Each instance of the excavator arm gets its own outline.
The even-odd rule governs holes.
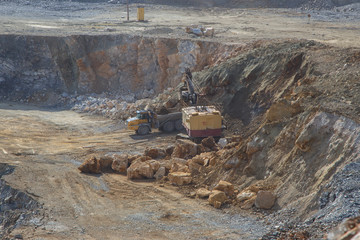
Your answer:
[[[186,68],[185,71],[185,82],[184,86],[180,88],[180,92],[181,98],[184,102],[188,103],[188,102],[192,104],[190,105],[196,105],[197,101],[197,94],[195,91],[194,85],[192,80],[192,76],[191,72],[189,68]]]

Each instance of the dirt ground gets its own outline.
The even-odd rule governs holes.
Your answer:
[[[13,187],[24,192],[43,204],[42,217],[34,216],[33,222],[38,224],[17,228],[12,232],[12,236],[20,234],[26,239],[171,239],[257,239],[265,233],[268,227],[262,220],[245,212],[236,214],[214,209],[205,201],[187,198],[170,185],[162,185],[149,181],[130,181],[123,175],[110,173],[95,175],[81,174],[77,168],[84,159],[93,153],[102,154],[120,152],[142,153],[146,147],[167,146],[175,141],[175,136],[156,133],[146,138],[141,138],[122,128],[122,123],[103,119],[98,117],[81,115],[72,111],[44,109],[7,103],[0,105],[0,158],[2,163],[6,163],[16,168],[13,173],[2,178]],[[256,221],[256,228],[252,227]]]
[[[37,223],[15,229],[10,235],[20,234],[26,239],[222,239],[258,239],[270,230],[271,224],[265,222],[262,217],[238,210],[230,209],[217,210],[209,206],[207,202],[186,197],[177,191],[175,187],[150,181],[130,181],[123,175],[109,173],[97,175],[81,174],[76,168],[93,153],[102,155],[121,152],[143,153],[146,147],[160,147],[175,143],[175,135],[166,135],[156,132],[145,138],[136,136],[124,129],[123,123],[93,116],[83,115],[71,111],[55,109],[43,109],[11,103],[0,103],[0,161],[15,167],[14,173],[1,177],[12,187],[28,194],[43,205],[42,217],[32,220]],[[305,12],[295,9],[224,9],[218,8],[206,9],[175,7],[155,5],[145,5],[145,22],[136,22],[136,5],[131,5],[130,22],[126,22],[125,5],[118,4],[37,2],[33,4],[23,4],[1,1],[0,16],[0,34],[62,36],[78,34],[130,34],[157,37],[193,39],[201,38],[185,33],[185,27],[193,24],[215,28],[215,37],[200,39],[228,43],[245,43],[257,40],[304,38],[344,48],[351,47],[360,47],[358,36],[360,16],[360,8],[345,12],[338,11]]]
[[[79,34],[129,34],[158,37],[175,38],[189,38],[196,39],[200,37],[185,34],[185,27],[192,25],[215,28],[215,36],[207,40],[220,42],[241,43],[263,39],[280,39],[293,38],[315,40],[337,46],[344,47],[359,47],[358,35],[360,16],[360,8],[356,3],[353,7],[322,11],[303,11],[299,9],[268,9],[264,8],[254,9],[247,9],[197,8],[191,7],[187,8],[157,5],[143,5],[145,9],[145,22],[137,22],[137,4],[130,4],[130,21],[126,22],[126,4],[61,2],[50,2],[38,1],[26,4],[6,1],[1,3],[0,16],[0,34],[45,35],[59,36]]]

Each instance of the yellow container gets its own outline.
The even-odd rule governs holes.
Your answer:
[[[140,21],[144,21],[144,7],[138,7],[137,10],[137,20]]]
[[[186,128],[192,131],[212,129],[221,129],[222,122],[222,118],[219,111],[218,112],[214,106],[207,106],[205,107],[201,106],[199,107],[190,107],[184,108],[182,109],[183,115],[183,122]]]

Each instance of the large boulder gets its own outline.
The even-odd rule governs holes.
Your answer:
[[[166,174],[166,168],[164,167],[160,167],[156,172],[154,175],[154,178],[157,180],[161,180]]]
[[[127,154],[123,154],[119,155],[117,154],[113,156],[114,158],[114,159],[111,166],[112,169],[117,172],[125,173],[127,170],[129,162],[129,158]]]
[[[136,157],[133,161],[139,161],[143,162],[153,159],[149,156],[140,156]]]
[[[192,159],[190,159],[187,161],[187,165],[190,172],[194,175],[195,174],[199,174],[197,173],[201,172],[201,170],[203,167],[204,166],[197,163]]]
[[[93,156],[88,159],[82,164],[78,167],[79,170],[84,173],[99,173],[101,172],[100,163],[98,159],[94,156]]]
[[[150,160],[145,162],[148,163],[153,171],[153,173],[157,172],[160,167],[160,165],[159,161],[154,160]]]
[[[109,156],[103,156],[99,158],[100,170],[103,172],[111,171],[112,168],[111,167],[113,162],[113,158]]]
[[[167,155],[171,156],[174,150],[175,146],[173,145],[169,145],[171,146],[166,147],[165,152]]]
[[[214,151],[219,149],[218,148],[218,147],[213,137],[211,135],[210,137],[204,138],[201,142],[201,143],[204,147],[209,148],[209,149]]]
[[[179,186],[183,185],[190,184],[192,180],[191,174],[186,172],[171,172],[173,173],[169,173],[168,177],[170,182],[175,185]]]
[[[170,172],[188,172],[186,173],[190,172],[189,167],[187,165],[174,162],[171,166]]]
[[[129,165],[136,160],[141,157],[146,158],[148,159],[146,160],[150,160],[152,158],[147,156],[148,157],[146,157],[139,155],[129,155],[128,158],[128,165]]]
[[[160,163],[155,160],[149,160],[144,162],[137,160],[133,162],[127,170],[127,175],[128,179],[141,179],[145,178],[150,179],[154,177],[154,173],[160,168]]]
[[[274,206],[276,198],[274,194],[270,191],[268,191],[260,190],[257,194],[255,202],[255,206],[258,208],[265,209],[270,209]]]
[[[191,158],[197,155],[198,151],[198,145],[195,143],[189,140],[183,139],[178,139],[176,143],[175,147],[171,156],[172,157],[182,158],[187,159]]]
[[[213,190],[209,196],[209,198],[208,200],[210,205],[214,206],[216,208],[220,208],[223,203],[228,200],[228,199],[225,193],[221,191],[215,190]]]
[[[157,148],[147,148],[145,151],[144,155],[147,156],[151,157],[152,159],[163,158],[167,155],[165,150]]]
[[[230,183],[226,181],[220,180],[218,184],[214,187],[214,190],[218,190],[224,192],[226,195],[230,197],[234,195],[234,188],[233,184]]]

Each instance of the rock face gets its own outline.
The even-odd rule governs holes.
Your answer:
[[[228,199],[225,193],[221,191],[215,190],[213,190],[210,195],[208,200],[210,204],[216,208],[220,208],[223,203]]]
[[[200,42],[188,40],[149,38],[138,36],[122,35],[90,36],[48,37],[1,35],[0,40],[0,49],[7,49],[0,52],[0,70],[2,74],[0,81],[0,94],[15,98],[33,95],[41,101],[46,100],[48,92],[87,93],[95,93],[119,91],[124,94],[130,91],[136,95],[143,94],[142,98],[149,96],[143,91],[158,93],[169,87],[175,87],[181,80],[185,67],[189,67],[195,70],[200,70],[204,67],[224,57],[238,46],[226,45],[210,42]]]
[[[190,173],[182,172],[171,172],[173,173],[169,173],[168,177],[170,182],[175,185],[179,186],[183,185],[190,184],[192,180],[191,174]]]
[[[0,203],[1,208],[0,219],[1,232],[0,234],[2,239],[8,238],[11,239],[20,239],[18,238],[11,237],[10,233],[20,226],[29,225],[33,224],[33,220],[35,216],[40,217],[42,206],[42,204],[38,202],[26,193],[13,188],[9,185],[2,179],[0,179],[0,190],[1,194]],[[0,172],[4,166],[1,162],[0,167]]]
[[[360,217],[356,217],[354,218],[350,218],[345,220],[335,228],[328,234],[327,235],[327,239],[330,240],[359,240],[360,238]]]
[[[98,159],[96,157],[92,156],[92,157],[88,159],[82,164],[78,167],[79,170],[84,173],[99,173],[101,172],[100,163]]]
[[[257,208],[266,209],[270,209],[274,206],[276,198],[274,194],[273,193],[269,191],[264,191],[262,190],[258,192],[255,201],[255,205]]]
[[[247,143],[246,152],[246,154],[250,156],[259,151],[263,148],[264,144],[264,141],[261,139],[257,137],[256,136],[253,140]]]
[[[285,100],[278,102],[273,104],[268,110],[266,116],[266,118],[270,121],[277,121],[282,120],[282,119],[291,117],[297,114],[302,111],[302,110],[299,104],[292,104],[289,102]]]

